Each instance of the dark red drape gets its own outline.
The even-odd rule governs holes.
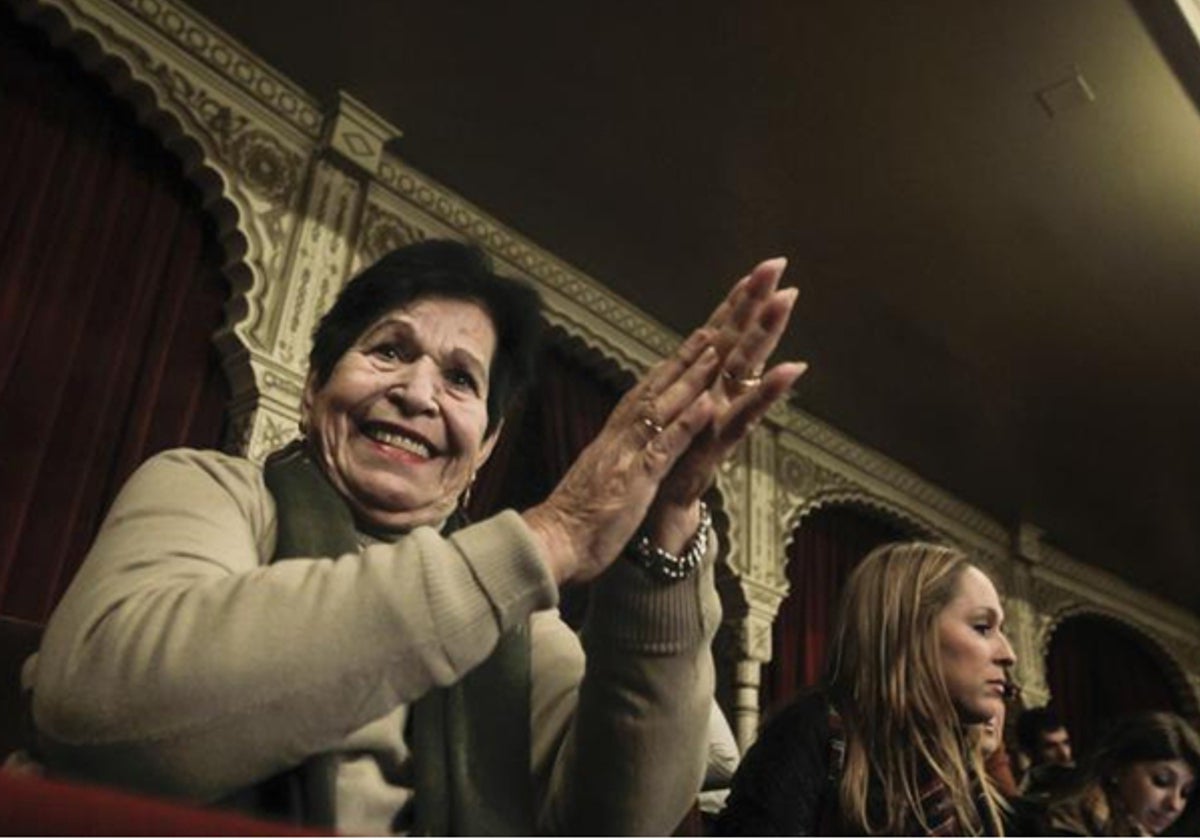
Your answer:
[[[1131,629],[1110,618],[1097,615],[1079,615],[1064,620],[1053,633],[1046,662],[1047,680],[1055,708],[1070,733],[1077,758],[1085,756],[1107,724],[1131,713],[1148,710],[1183,711],[1166,673],[1146,641]]]
[[[781,606],[773,628],[772,661],[763,667],[761,694],[764,708],[770,710],[783,705],[805,687],[816,684],[822,677],[828,640],[841,592],[849,573],[870,550],[884,543],[911,538],[901,527],[860,508],[845,506],[831,506],[819,509],[802,520],[787,551],[787,571],[790,589]]]
[[[219,443],[227,391],[211,340],[227,293],[212,235],[207,233],[197,194],[185,182],[178,164],[149,132],[137,126],[134,115],[68,58],[52,49],[40,33],[18,22],[5,6],[0,9],[0,452],[0,613],[41,622],[47,616],[81,560],[112,497],[133,468],[153,452],[175,445],[215,446]]]
[[[619,391],[551,343],[541,355],[537,380],[507,421],[501,439],[489,462],[481,469],[473,491],[470,513],[477,518],[504,508],[523,509],[544,499],[585,446],[596,436],[619,397]]]
[[[509,418],[501,440],[476,480],[469,513],[476,519],[505,508],[523,510],[545,499],[583,449],[598,433],[620,396],[619,389],[609,384],[555,345],[549,345],[540,360],[538,379],[516,412]],[[586,589],[565,590],[560,607],[567,622],[576,628],[580,626],[586,606]]]

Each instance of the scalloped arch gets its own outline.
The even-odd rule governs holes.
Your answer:
[[[586,334],[573,331],[569,325],[556,323],[546,326],[546,341],[578,363],[605,383],[621,391],[628,389],[636,380],[636,372],[622,364],[621,360],[606,353],[603,348],[589,340]]]
[[[246,351],[250,346],[240,330],[260,315],[263,280],[255,261],[263,250],[258,236],[245,220],[253,217],[247,197],[213,151],[211,139],[191,114],[160,89],[163,80],[140,72],[112,41],[116,36],[98,23],[95,30],[69,18],[62,10],[30,0],[16,3],[17,16],[23,23],[43,31],[55,47],[73,56],[85,71],[103,82],[113,97],[132,106],[136,120],[153,134],[180,163],[184,179],[198,189],[201,212],[213,222],[216,243],[222,256],[221,272],[230,284],[230,295],[224,306],[225,321],[213,337],[236,400],[238,382],[253,382]]]
[[[890,500],[859,489],[848,490],[844,486],[834,489],[813,493],[785,516],[785,532],[784,549],[789,548],[794,539],[795,532],[804,518],[822,508],[834,506],[853,507],[877,514],[886,520],[902,525],[915,532],[915,538],[941,541],[953,545],[958,545],[959,541],[914,512]]]
[[[1200,699],[1191,688],[1185,667],[1172,654],[1169,642],[1150,629],[1130,620],[1128,616],[1102,606],[1078,603],[1071,603],[1056,610],[1042,626],[1034,647],[1041,662],[1045,663],[1048,657],[1050,644],[1056,631],[1065,621],[1082,616],[1095,616],[1114,622],[1145,644],[1152,653],[1155,660],[1164,670],[1168,678],[1168,684],[1176,697],[1183,702],[1185,716],[1195,719],[1200,717]]]

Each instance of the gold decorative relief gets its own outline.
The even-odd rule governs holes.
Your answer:
[[[1032,615],[1029,658],[1043,669],[1055,631],[1064,620],[1079,615],[1101,616],[1119,623],[1144,640],[1164,667],[1179,694],[1200,713],[1200,695],[1195,692],[1195,676],[1200,673],[1199,663],[1189,657],[1200,657],[1200,634],[1188,624],[1196,619],[1185,616],[1171,616],[1168,611],[1176,608],[1161,605],[1158,611],[1145,610],[1139,599],[1118,597],[1125,594],[1099,570],[1093,570],[1091,575],[1078,574],[1078,565],[1050,546],[1044,546],[1041,561],[1027,564],[1025,575],[1017,576],[1017,581],[1025,591]],[[1027,583],[1019,578],[1028,576]]]
[[[212,142],[214,154],[237,174],[239,184],[261,201],[274,206],[290,207],[294,202],[305,164],[305,157],[294,149],[288,147],[275,135],[260,127],[248,116],[222,98],[195,84],[188,75],[145,54],[149,70],[165,82],[179,103],[198,119]]]
[[[260,405],[254,415],[245,456],[256,463],[263,463],[268,455],[283,446],[297,436],[297,418],[272,406]]]
[[[803,500],[839,478],[828,471],[821,470],[812,460],[790,452],[785,452],[781,455],[778,476],[781,487],[789,496]]]
[[[803,500],[800,505],[788,510],[786,520],[788,542],[796,529],[803,527],[803,518],[819,509],[832,506],[851,506],[873,512],[880,518],[900,525],[911,534],[913,539],[929,540],[962,547],[961,543],[950,534],[943,531],[919,514],[896,503],[895,499],[878,497],[861,487],[856,486],[840,477]]]
[[[985,514],[967,505],[886,456],[855,441],[834,428],[791,406],[777,407],[768,414],[770,419],[779,424],[785,445],[808,453],[841,475],[854,479],[854,483],[861,485],[872,484],[871,495],[877,498],[905,499],[904,507],[909,509],[926,508],[925,519],[943,518],[956,524],[956,529],[972,532],[977,536],[969,542],[991,542],[1005,547],[1012,541],[1007,529]]]
[[[276,311],[276,320],[267,342],[278,362],[292,370],[302,370],[311,344],[311,334],[321,314],[327,311],[347,277],[351,250],[349,245],[356,227],[363,193],[363,182],[328,161],[319,160],[314,167],[310,192],[287,272],[283,299]]]
[[[367,202],[364,212],[357,247],[356,262],[361,265],[369,265],[394,249],[425,239],[425,234],[416,226],[408,223],[399,215],[385,210],[375,203]]]
[[[241,133],[233,135],[227,143],[235,168],[243,175],[247,187],[256,192],[262,199],[280,205],[290,206],[294,198],[304,161],[299,155],[287,149],[272,135],[260,130],[247,130]]]
[[[385,153],[377,171],[380,181],[423,212],[510,264],[542,289],[551,316],[575,327],[582,326],[589,342],[598,344],[605,353],[626,360],[625,366],[640,371],[672,352],[681,339],[594,280],[569,267],[424,175]]]
[[[182,4],[160,0],[108,0],[121,6],[162,37],[220,76],[231,86],[235,87],[302,133],[315,140],[320,131],[322,119],[313,99],[280,74],[274,71],[207,20]]]
[[[762,621],[750,621],[748,625],[748,634],[746,640],[745,651],[751,658],[764,663],[770,661],[772,654],[772,626],[770,622]]]

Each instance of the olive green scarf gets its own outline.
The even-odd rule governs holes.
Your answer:
[[[530,657],[528,628],[523,625],[503,635],[490,657],[452,686],[430,690],[412,705],[408,741],[416,764],[415,833],[433,835],[530,835],[536,830],[530,766]],[[273,562],[290,558],[337,557],[361,550],[351,511],[298,441],[270,455],[264,469],[265,483],[277,506],[277,545]],[[335,796],[336,756],[326,754],[310,757],[287,782],[272,781],[272,785],[286,787],[291,804],[284,809],[307,823],[331,827],[336,823]],[[462,522],[452,520],[443,531],[447,533]]]

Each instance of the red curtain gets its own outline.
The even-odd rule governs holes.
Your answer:
[[[586,445],[597,435],[620,396],[620,389],[608,383],[556,346],[549,344],[539,363],[538,379],[519,407],[508,420],[497,448],[476,479],[469,512],[476,519],[505,508],[523,510],[545,499]],[[563,591],[560,607],[566,621],[577,629],[581,626],[587,602],[586,587]]]
[[[1046,662],[1047,680],[1057,712],[1070,733],[1077,758],[1085,756],[1109,723],[1134,712],[1150,710],[1184,712],[1163,668],[1145,640],[1116,620],[1097,615],[1079,615],[1064,620],[1053,633]]]
[[[0,439],[4,464],[0,472],[0,614],[44,621],[79,564],[112,497],[135,466],[155,451],[176,445],[215,446],[220,442],[227,387],[211,342],[228,291],[218,269],[220,261],[197,196],[184,180],[178,164],[149,132],[137,126],[133,114],[68,58],[52,49],[40,33],[16,21],[6,6],[0,12]]]
[[[801,690],[819,682],[823,674],[827,644],[841,591],[850,572],[871,549],[888,542],[913,538],[900,527],[867,511],[852,506],[832,506],[819,509],[803,519],[796,530],[787,554],[787,569],[790,591],[782,603],[773,627],[773,659],[763,668],[761,688],[762,707],[769,711],[784,705]]]

